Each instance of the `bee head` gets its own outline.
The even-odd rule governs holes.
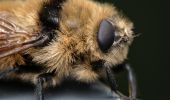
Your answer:
[[[112,66],[120,63],[124,61],[127,57],[128,52],[128,48],[131,43],[133,40],[133,30],[132,32],[133,25],[130,21],[123,17],[119,15],[116,15],[109,18],[105,18],[101,20],[98,26],[98,28],[96,32],[96,39],[98,50],[96,51],[100,52],[101,55],[100,56],[102,60],[106,61],[106,64],[109,64],[109,66]]]
[[[100,24],[99,27],[97,34],[97,42],[101,51],[105,53],[109,52],[108,51],[111,47],[115,47],[122,44],[126,44],[130,41],[130,37],[127,35],[130,33],[126,33],[126,29],[122,29],[123,34],[122,32],[121,34],[120,28],[113,24],[115,23],[111,21],[113,20],[105,19],[103,19]]]

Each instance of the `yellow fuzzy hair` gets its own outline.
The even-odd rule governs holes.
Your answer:
[[[118,64],[122,62],[126,59],[128,51],[128,45],[124,45],[119,47],[113,48],[107,53],[103,53],[99,48],[97,42],[97,30],[100,23],[102,19],[106,19],[107,18],[111,19],[118,29],[119,31],[120,36],[122,36],[126,34],[127,36],[131,37],[133,32],[131,30],[133,26],[132,23],[119,14],[115,7],[111,5],[107,4],[103,4],[97,3],[91,0],[67,0],[63,5],[62,10],[60,14],[61,15],[60,22],[60,26],[59,30],[56,30],[57,34],[57,35],[49,45],[36,51],[32,55],[34,59],[33,60],[39,63],[43,64],[48,68],[48,72],[52,72],[55,71],[57,76],[62,77],[72,76],[75,79],[87,82],[95,81],[99,77],[97,73],[93,71],[91,67],[90,62],[102,59],[106,61],[105,65],[113,65],[111,66]],[[82,62],[76,59],[77,58],[82,54],[85,59],[86,60]]]
[[[100,74],[92,70],[91,62],[96,61],[101,59],[106,61],[105,64],[107,66],[113,66],[122,62],[127,58],[128,51],[128,47],[130,43],[128,44],[110,48],[108,53],[103,53],[100,49],[97,42],[97,31],[101,20],[106,19],[110,19],[116,27],[120,36],[126,35],[131,38],[133,33],[131,30],[133,27],[132,23],[121,15],[120,15],[116,9],[113,5],[106,4],[102,4],[95,2],[91,0],[66,0],[63,5],[60,13],[60,17],[59,30],[56,30],[57,35],[54,38],[47,46],[40,48],[30,48],[29,50],[21,52],[17,54],[6,57],[0,59],[0,70],[6,68],[10,66],[15,66],[15,64],[24,64],[24,60],[21,54],[24,52],[29,54],[33,57],[33,61],[43,65],[49,69],[45,72],[55,72],[56,75],[53,83],[56,84],[64,77],[69,76],[77,80],[88,82],[92,82],[96,80],[100,77]],[[39,31],[39,25],[38,12],[40,11],[43,0],[28,0],[24,2],[22,1],[17,1],[16,3],[12,2],[0,2],[0,11],[6,11],[12,13],[15,17],[16,24],[31,32],[37,30],[35,31]],[[35,79],[38,75],[28,74],[24,74],[19,76],[13,75],[13,77],[18,77],[25,80],[31,80],[36,83]],[[80,55],[83,55],[84,61],[81,61]],[[46,3],[49,0],[45,0]],[[13,21],[12,19],[9,20]]]

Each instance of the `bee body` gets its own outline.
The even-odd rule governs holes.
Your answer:
[[[126,18],[121,15],[114,6],[107,4],[103,4],[90,0],[27,0],[27,1],[5,2],[0,3],[0,61],[0,70],[4,70],[13,67],[18,67],[19,69],[16,73],[12,73],[6,76],[13,78],[19,78],[26,81],[29,81],[35,84],[39,81],[36,79],[44,74],[50,73],[49,76],[52,76],[52,85],[56,85],[60,83],[65,78],[69,77],[76,80],[90,83],[96,81],[100,78],[106,76],[104,69],[109,66],[111,68],[117,65],[122,63],[127,57],[128,51],[129,46],[133,40],[133,31],[132,33],[133,24]],[[49,86],[47,84],[43,86]]]

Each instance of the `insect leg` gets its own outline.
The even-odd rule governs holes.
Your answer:
[[[50,83],[52,79],[53,75],[50,73],[43,73],[45,74],[40,74],[38,78],[37,79],[36,90],[37,100],[44,100],[44,90],[45,84],[52,85],[51,84],[52,83]],[[49,83],[49,84],[48,84],[48,83]]]
[[[11,73],[14,72],[18,71],[20,69],[17,67],[11,67],[5,70],[3,70],[1,71],[0,69],[0,78],[2,78]]]
[[[115,76],[110,67],[106,67],[106,73],[109,84],[110,88],[111,88],[111,92],[114,93],[111,95],[115,96],[113,95],[118,95],[120,99],[121,98],[122,98],[126,100],[129,100],[127,97],[118,91],[118,87],[116,81]]]
[[[117,92],[118,89],[117,88],[116,79],[115,81],[115,76],[112,71],[110,67],[106,67],[106,73],[109,84],[110,87],[112,91]]]
[[[122,71],[127,71],[128,76],[126,77],[128,77],[128,81],[129,85],[128,84],[129,88],[129,96],[132,100],[135,99],[136,99],[137,95],[137,88],[135,75],[133,71],[133,70],[128,63],[124,62],[124,63],[117,65],[117,67],[116,67],[112,70],[116,73],[118,73]]]
[[[136,79],[133,71],[129,64],[125,64],[125,69],[126,69],[128,73],[128,77],[129,89],[129,93],[130,97],[132,100],[136,99],[137,95],[137,90]]]

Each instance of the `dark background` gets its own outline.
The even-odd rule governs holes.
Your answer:
[[[142,33],[140,34],[142,35],[135,39],[134,43],[131,47],[129,56],[129,60],[136,73],[138,84],[138,94],[141,99],[146,100],[170,100],[169,90],[170,80],[169,76],[170,68],[169,63],[168,61],[170,56],[169,53],[170,48],[169,47],[169,35],[170,37],[169,26],[169,12],[168,7],[170,3],[169,3],[164,0],[163,1],[159,0],[102,0],[100,1],[105,1],[113,3],[123,12],[134,22],[135,29],[133,30],[137,33]]]
[[[133,30],[137,33],[141,33],[141,35],[135,39],[133,44],[130,49],[129,57],[129,61],[130,63],[134,69],[137,77],[138,87],[138,96],[143,100],[166,100],[170,99],[169,93],[170,87],[169,89],[170,82],[169,75],[170,69],[168,59],[170,58],[169,51],[170,50],[169,45],[169,40],[170,34],[169,29],[169,15],[168,2],[159,0],[101,0],[99,1],[114,3],[115,7],[116,6],[127,16],[134,22],[135,29]],[[0,84],[1,90],[0,92],[1,98],[3,94],[5,98],[8,96],[6,92],[12,91],[8,94],[12,94],[16,96],[15,91],[19,92],[30,91],[25,93],[33,96],[33,87],[28,85],[23,85],[25,84],[20,85],[17,81],[15,84],[6,82]],[[127,80],[122,76],[126,76],[121,74],[116,78],[119,82],[119,89],[125,93],[127,93]],[[96,93],[94,92],[96,91],[89,92],[93,94]],[[24,90],[23,87],[28,87]],[[9,100],[14,100],[14,98],[12,97],[10,97],[13,98]],[[2,100],[6,100],[8,99],[0,99]],[[27,96],[25,99],[26,100]],[[18,100],[20,99],[15,99]]]

